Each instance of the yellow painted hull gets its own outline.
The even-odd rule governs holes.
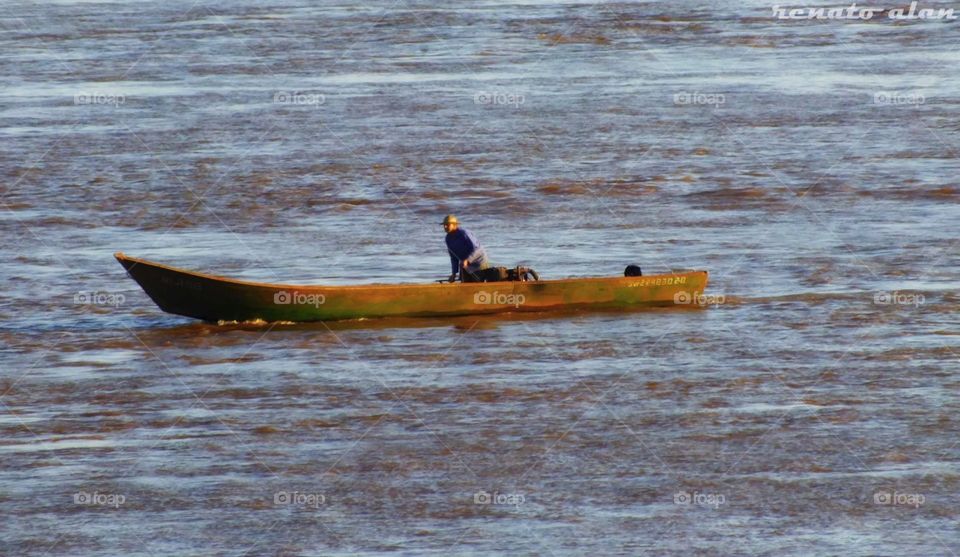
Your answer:
[[[115,258],[163,311],[209,321],[286,321],[303,322],[398,316],[423,317],[590,308],[606,309],[651,306],[688,305],[700,299],[707,283],[707,271],[694,271],[643,277],[595,277],[519,282],[427,284],[380,284],[349,286],[289,285],[244,281],[188,271],[116,253]]]

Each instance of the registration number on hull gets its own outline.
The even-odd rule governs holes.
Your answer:
[[[688,277],[684,276],[679,277],[656,277],[644,278],[627,284],[628,287],[661,286],[681,285],[685,284]]]

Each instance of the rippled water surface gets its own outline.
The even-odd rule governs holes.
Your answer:
[[[960,115],[956,20],[792,21],[773,19],[771,5],[754,2],[370,2],[167,2],[9,2],[0,16],[0,280],[0,555],[691,555],[956,555],[960,550],[958,254]],[[210,325],[162,313],[111,258],[114,251],[217,274],[262,281],[341,284],[430,281],[448,274],[439,219],[456,212],[500,263],[533,265],[545,277],[616,275],[634,261],[650,274],[677,269],[708,269],[713,303],[707,308],[291,325]]]

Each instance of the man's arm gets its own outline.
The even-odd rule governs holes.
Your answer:
[[[445,239],[445,244],[450,258],[451,268],[451,274],[448,281],[452,282],[455,280],[459,270],[459,259],[454,250],[456,246],[456,236],[449,233]]]
[[[468,231],[464,230],[464,234],[463,236],[469,251],[469,255],[463,260],[464,266],[474,262],[479,256],[483,248],[482,247],[477,239]]]
[[[447,249],[449,254],[451,263],[451,274],[456,275],[459,270],[458,260],[451,250]]]

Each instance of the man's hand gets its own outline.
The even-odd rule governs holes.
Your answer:
[[[466,259],[461,262],[461,266],[464,270],[465,269],[468,267],[469,263]]]
[[[456,281],[457,274],[451,274],[448,278],[448,282],[452,283]]]

